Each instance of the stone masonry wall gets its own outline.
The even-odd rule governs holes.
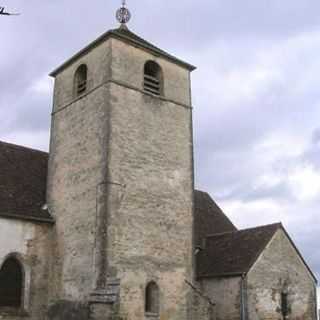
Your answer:
[[[108,172],[115,191],[109,215],[108,232],[108,260],[110,276],[121,279],[120,304],[120,315],[131,320],[148,318],[144,313],[145,296],[145,287],[150,280],[156,281],[160,289],[160,311],[161,319],[180,320],[188,319],[188,303],[191,291],[184,281],[192,279],[192,200],[193,180],[191,115],[188,71],[165,60],[116,40],[112,40],[112,81],[110,85],[111,117],[110,148]],[[155,60],[162,68],[164,79],[164,98],[159,98],[143,93],[143,70],[145,62],[150,59]]]
[[[269,320],[278,320],[283,319],[281,313],[281,292],[285,289],[288,293],[288,299],[290,312],[288,319],[293,320],[316,320],[315,309],[315,304],[316,300],[315,293],[315,283],[312,277],[283,231],[279,230],[267,248],[257,261],[248,275],[248,311],[249,315],[248,320],[258,320],[262,319]]]
[[[209,306],[207,301],[199,296],[195,299],[194,308],[195,315],[193,319],[236,320],[240,320],[241,318],[240,304],[241,298],[241,277],[227,277],[225,278],[220,278],[204,279],[199,281],[197,286],[204,295],[209,298],[211,302],[215,304],[215,307],[212,308],[211,314],[212,315],[208,314]]]
[[[79,314],[83,313],[81,304],[86,304],[90,295],[96,286],[96,265],[97,261],[95,257],[96,245],[99,240],[96,235],[97,221],[97,204],[100,186],[105,182],[105,175],[106,161],[108,150],[108,106],[109,96],[105,84],[105,80],[109,75],[110,48],[107,42],[85,55],[58,75],[55,82],[54,103],[52,119],[48,183],[48,201],[49,207],[56,220],[54,245],[56,261],[52,267],[51,290],[50,294],[51,298],[49,312],[53,320],[58,313],[75,313],[74,309],[79,309]],[[88,68],[88,88],[85,94],[80,97],[73,97],[73,88],[74,74],[78,66],[84,62]],[[78,314],[78,319],[82,319]]]
[[[5,245],[0,247],[0,267],[7,257],[11,255],[18,258],[22,264],[24,269],[24,310],[17,315],[9,315],[0,308],[0,320],[37,319],[45,319],[47,309],[48,297],[48,285],[49,267],[52,262],[51,239],[51,225],[15,220],[11,220],[0,218],[0,243]]]
[[[116,316],[129,320],[149,318],[144,313],[144,291],[148,281],[155,280],[160,288],[161,319],[188,320],[188,303],[191,293],[184,279],[192,279],[192,200],[193,180],[190,84],[188,71],[166,60],[114,39],[110,39],[94,48],[56,76],[50,150],[48,189],[48,205],[56,219],[54,253],[56,260],[52,268],[49,315],[50,320],[70,319],[70,315],[76,319],[85,319],[89,316],[87,305],[92,293],[106,292],[109,281],[120,281],[120,298],[115,306]],[[163,69],[165,97],[157,98],[143,93],[143,66],[148,59],[157,60]],[[88,91],[78,99],[73,97],[73,76],[78,66],[85,62],[88,67]],[[98,305],[90,312],[93,319],[102,319],[106,311]]]

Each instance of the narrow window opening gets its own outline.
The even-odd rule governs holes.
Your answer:
[[[162,93],[162,72],[160,67],[156,62],[152,61],[148,61],[145,65],[144,70],[144,90],[149,93],[156,95],[161,95]]]
[[[288,300],[288,293],[286,292],[282,292],[281,295],[281,308],[282,314],[284,319],[286,319],[289,313]]]
[[[145,295],[145,312],[148,313],[155,315],[158,315],[159,313],[160,306],[159,305],[159,298],[160,300],[159,294],[159,290],[158,286],[155,282],[151,282],[147,285]]]
[[[75,74],[74,86],[75,88],[75,95],[78,96],[84,93],[87,89],[87,66],[83,64],[79,66]]]
[[[22,304],[23,286],[23,270],[21,265],[19,261],[14,258],[8,258],[4,263],[0,271],[0,307],[21,308]]]

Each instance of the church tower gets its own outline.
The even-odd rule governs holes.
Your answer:
[[[89,305],[91,319],[124,319],[129,320],[154,319],[189,320],[188,301],[192,294],[185,280],[192,281],[193,273],[192,230],[193,226],[193,158],[190,74],[195,68],[147,42],[129,30],[126,25],[131,15],[125,5],[116,13],[121,26],[104,34],[52,72],[55,82],[51,135],[48,186],[48,206],[56,221],[55,228],[55,265],[52,270],[51,315],[59,310],[72,308],[80,312],[77,319],[81,319],[81,308]]]

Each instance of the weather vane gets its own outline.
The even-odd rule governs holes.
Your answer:
[[[4,7],[0,7],[0,15],[5,15],[10,16],[15,15],[19,15],[19,13],[12,13],[6,12]]]
[[[122,0],[122,4],[121,8],[118,9],[116,13],[116,17],[119,22],[123,25],[124,25],[129,22],[131,18],[131,14],[129,10],[126,7],[126,1],[124,0]]]

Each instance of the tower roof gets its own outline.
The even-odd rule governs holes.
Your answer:
[[[105,33],[95,40],[90,44],[81,50],[57,68],[49,74],[54,77],[60,72],[71,64],[76,60],[104,41],[110,38],[118,39],[152,53],[152,54],[159,55],[170,61],[171,61],[191,71],[196,70],[196,67],[188,63],[181,60],[161,49],[155,46],[149,42],[140,37],[131,31],[124,25],[123,25],[118,28],[110,30]]]

